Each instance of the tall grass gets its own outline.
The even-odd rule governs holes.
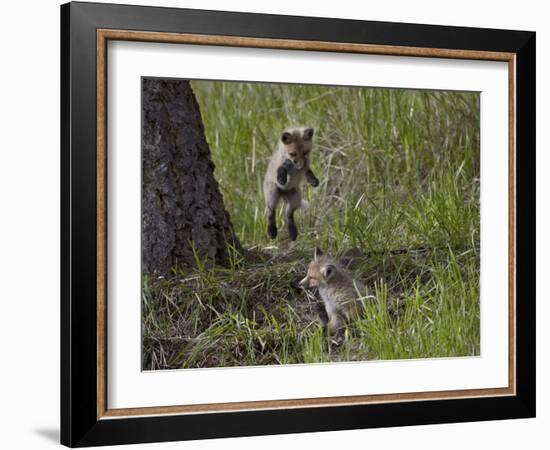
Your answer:
[[[144,318],[144,368],[200,367],[474,355],[479,354],[479,94],[470,93],[221,82],[192,81],[199,102],[217,178],[234,225],[242,244],[248,249],[245,263],[227,270],[199,268],[195,273],[179,273],[175,280],[147,280],[143,290]],[[315,127],[313,169],[321,182],[319,187],[304,190],[311,207],[296,214],[299,233],[298,241],[290,242],[279,211],[280,236],[274,242],[267,239],[262,182],[267,163],[282,129],[300,124]],[[348,326],[343,340],[337,342],[325,333],[317,320],[318,297],[295,286],[304,273],[315,245],[337,257],[350,248],[358,248],[366,255],[352,273],[367,284],[377,300],[365,306],[364,316]],[[425,249],[396,254],[390,249]]]

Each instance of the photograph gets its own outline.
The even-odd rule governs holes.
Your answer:
[[[438,358],[480,357],[480,92],[142,77],[141,82],[141,337],[142,371],[188,369]]]

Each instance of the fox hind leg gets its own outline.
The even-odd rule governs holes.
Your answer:
[[[268,211],[268,224],[267,231],[268,235],[271,239],[275,239],[277,235],[276,215],[276,211],[275,209],[271,209],[269,210]]]
[[[298,231],[294,219],[294,211],[302,206],[302,197],[301,192],[297,189],[285,192],[286,212],[286,219],[290,238],[293,242],[297,239]]]
[[[267,208],[267,219],[268,223],[267,230],[268,235],[271,239],[275,239],[277,235],[276,214],[276,209],[280,199],[280,192],[276,186],[273,185],[265,189],[266,204]]]

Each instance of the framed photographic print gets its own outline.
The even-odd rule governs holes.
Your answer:
[[[61,441],[70,447],[531,417],[535,416],[535,33],[530,32],[70,2],[61,7],[62,117]]]

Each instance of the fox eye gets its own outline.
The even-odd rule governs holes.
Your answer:
[[[295,156],[296,158],[296,153],[289,153],[290,156],[294,158]]]
[[[292,142],[292,136],[290,133],[286,132],[283,132],[281,136],[281,140],[283,143],[288,145],[289,144]]]

